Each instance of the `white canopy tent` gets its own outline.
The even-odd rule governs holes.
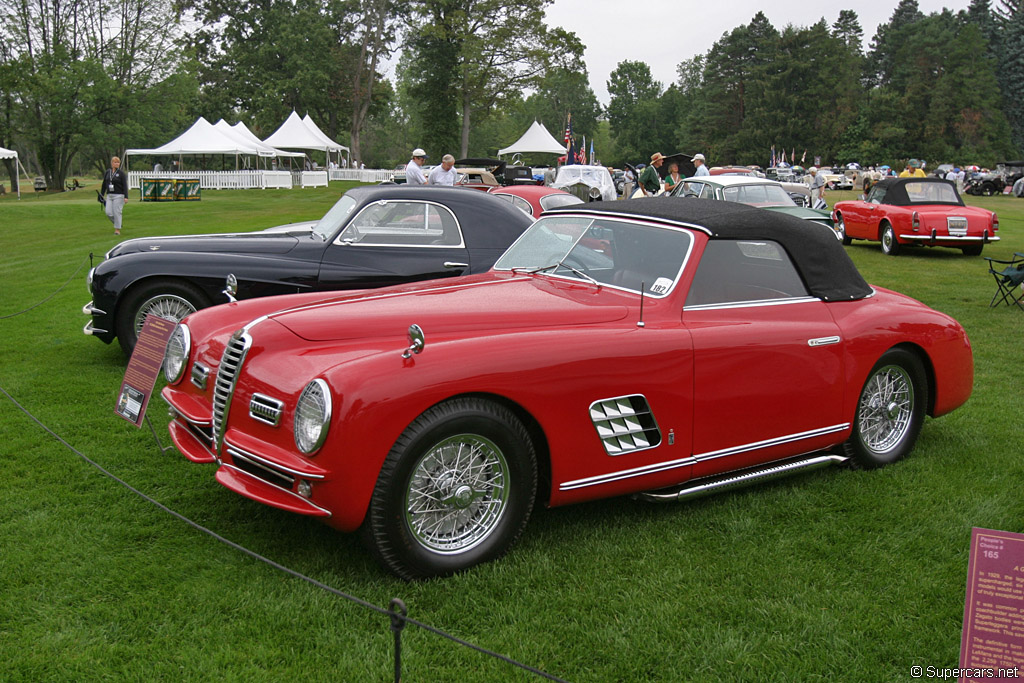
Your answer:
[[[554,138],[544,126],[536,120],[517,142],[510,146],[498,151],[499,155],[523,153],[549,153],[562,155],[566,154],[566,146]]]
[[[15,161],[15,175],[17,175],[17,170],[20,164],[20,160],[16,151],[0,147],[0,159],[9,159],[13,158]],[[20,190],[21,182],[14,182],[18,187],[17,191],[18,193],[19,200],[21,196]]]
[[[252,143],[229,137],[209,123],[205,118],[200,117],[191,127],[175,139],[158,148],[142,149],[138,148],[126,150],[125,155],[190,155],[208,154],[217,155],[260,155],[261,150]]]
[[[220,119],[213,127],[226,136],[243,144],[254,146],[258,151],[258,155],[262,157],[303,157],[305,153],[297,152],[289,152],[277,149],[259,140],[244,124],[240,122],[232,126],[223,119]]]
[[[308,115],[303,119],[293,110],[284,123],[272,134],[262,142],[276,148],[291,149],[302,149],[324,151],[329,156],[332,152],[338,155],[343,151],[348,152],[348,148],[328,138],[316,125]]]

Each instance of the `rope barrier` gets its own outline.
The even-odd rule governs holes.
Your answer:
[[[275,569],[389,618],[395,641],[395,683],[399,683],[401,676],[401,634],[405,626],[410,624],[460,645],[524,670],[540,677],[561,683],[568,683],[564,680],[534,667],[519,662],[511,658],[466,641],[437,628],[409,617],[405,604],[397,598],[391,600],[389,608],[384,608],[330,586],[278,563],[235,542],[228,539],[175,511],[127,483],[71,445],[20,404],[13,396],[0,385],[0,392],[23,413],[57,441],[101,473],[159,509],[199,531],[236,550]],[[157,447],[163,448],[157,439]]]
[[[63,285],[62,285],[49,296],[33,305],[21,311],[11,314],[0,316],[0,320],[9,319],[28,312],[36,308],[49,301],[67,286],[81,270],[85,264],[92,257],[91,253],[74,272]]]

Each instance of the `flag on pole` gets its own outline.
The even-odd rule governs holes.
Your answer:
[[[802,166],[805,162],[806,156],[806,149],[805,149],[802,154],[801,159],[801,164]]]
[[[782,165],[786,164],[786,154],[784,148],[782,149],[780,163]]]
[[[567,118],[567,125],[564,142],[565,142],[566,151],[567,155],[570,149],[572,136],[571,119],[571,112]]]
[[[769,167],[775,167],[777,161],[776,154],[776,150],[773,144],[771,148],[771,153]]]
[[[593,140],[591,140],[589,154],[590,163],[596,165],[597,165],[597,161],[595,159],[594,151]]]

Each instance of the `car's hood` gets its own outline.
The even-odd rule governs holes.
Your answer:
[[[461,282],[449,285],[431,283],[365,292],[277,312],[270,317],[300,337],[310,341],[331,341],[360,338],[404,336],[410,325],[417,324],[429,335],[464,334],[488,330],[593,324],[623,319],[628,310],[621,302],[622,293],[606,288],[569,284],[543,276],[492,276],[480,278],[460,278]]]
[[[153,251],[196,252],[270,254],[284,254],[294,249],[300,240],[320,239],[309,234],[315,222],[291,224],[259,232],[163,237],[139,238],[123,241],[108,252],[107,257],[111,258],[126,254]]]

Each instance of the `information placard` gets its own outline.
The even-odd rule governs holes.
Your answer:
[[[1024,675],[1024,534],[977,528],[972,530],[960,659],[961,681],[1015,680]]]
[[[125,373],[115,410],[116,414],[140,428],[162,364],[167,343],[177,323],[149,314],[140,333]]]

